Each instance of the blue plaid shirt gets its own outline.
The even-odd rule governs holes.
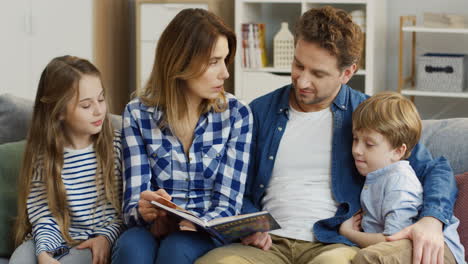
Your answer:
[[[124,182],[123,213],[125,223],[129,226],[145,224],[137,210],[141,192],[148,190],[154,191],[161,188],[165,189],[172,197],[172,201],[178,205],[193,212],[206,221],[219,217],[231,216],[240,213],[245,186],[249,157],[249,152],[251,143],[253,118],[249,107],[239,101],[232,95],[226,93],[228,104],[227,110],[218,113],[211,111],[201,116],[194,130],[194,139],[187,156],[184,152],[183,146],[177,138],[171,133],[170,129],[160,129],[159,124],[163,114],[158,108],[145,106],[138,98],[133,100],[126,106],[123,116],[123,136],[122,140],[124,157]]]

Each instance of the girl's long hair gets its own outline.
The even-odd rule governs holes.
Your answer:
[[[149,79],[143,90],[139,95],[143,103],[148,106],[159,107],[164,114],[161,126],[168,126],[176,136],[180,136],[188,130],[188,122],[184,122],[188,115],[188,107],[185,95],[186,81],[202,75],[207,69],[211,53],[214,48],[219,37],[224,36],[228,40],[229,53],[225,60],[226,65],[230,64],[234,58],[236,50],[236,37],[232,30],[227,27],[219,17],[208,11],[201,9],[184,9],[176,15],[163,32],[158,42],[153,68]],[[199,108],[199,114],[205,113],[212,109],[217,112],[225,111],[227,104],[227,99],[222,91],[218,98],[213,100],[203,100]]]
[[[65,113],[67,105],[79,91],[79,82],[83,75],[90,75],[100,77],[100,73],[96,67],[87,60],[71,56],[61,56],[53,59],[42,72],[39,83],[33,110],[33,115],[27,138],[26,146],[19,178],[18,215],[16,219],[16,228],[15,241],[18,246],[32,230],[27,211],[27,201],[32,185],[33,175],[40,175],[40,181],[45,185],[48,207],[59,226],[63,237],[68,244],[73,245],[78,243],[72,239],[69,233],[70,223],[70,210],[68,205],[65,187],[62,180],[62,171],[64,159],[64,148],[65,138],[63,126],[65,126],[59,117]],[[98,164],[96,172],[96,183],[104,183],[104,193],[98,187],[99,197],[105,196],[115,209],[119,211],[120,203],[114,169],[113,131],[108,115],[104,120],[101,132],[92,136]]]

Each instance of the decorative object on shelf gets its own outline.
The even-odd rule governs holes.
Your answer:
[[[366,28],[366,18],[364,10],[355,10],[350,12],[353,22],[360,26],[361,29],[363,34],[362,53],[360,60],[358,65],[360,69],[365,69],[365,56],[366,50],[365,52]]]
[[[462,92],[467,89],[468,65],[468,60],[467,55],[463,54],[427,53],[418,57],[417,64],[417,89],[427,91],[452,92]]]
[[[424,26],[426,27],[439,28],[464,28],[468,25],[465,24],[465,18],[463,15],[457,14],[434,13],[433,13],[428,12],[424,13]]]
[[[294,38],[288,27],[288,22],[281,22],[281,28],[278,32],[274,37],[274,60],[273,58],[275,68],[290,68],[293,60],[294,54]]]

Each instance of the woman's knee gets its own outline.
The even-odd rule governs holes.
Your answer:
[[[158,242],[150,232],[146,229],[142,227],[133,227],[124,232],[117,240],[114,245],[112,255],[112,263],[131,263],[127,261],[135,263],[149,263],[153,264],[156,257],[158,246]]]
[[[171,234],[161,241],[156,263],[192,263],[198,258],[206,253],[210,250],[216,247],[216,246],[212,239],[206,234],[198,232],[184,231],[179,231]]]

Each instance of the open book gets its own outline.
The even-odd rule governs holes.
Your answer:
[[[269,212],[264,211],[241,215],[217,218],[209,221],[205,221],[194,214],[182,208],[167,200],[160,199],[160,202],[152,201],[151,203],[157,207],[165,210],[174,216],[180,219],[185,219],[195,224],[199,230],[203,230],[224,244],[228,243],[257,232],[266,232],[271,230],[280,229],[279,225]]]

